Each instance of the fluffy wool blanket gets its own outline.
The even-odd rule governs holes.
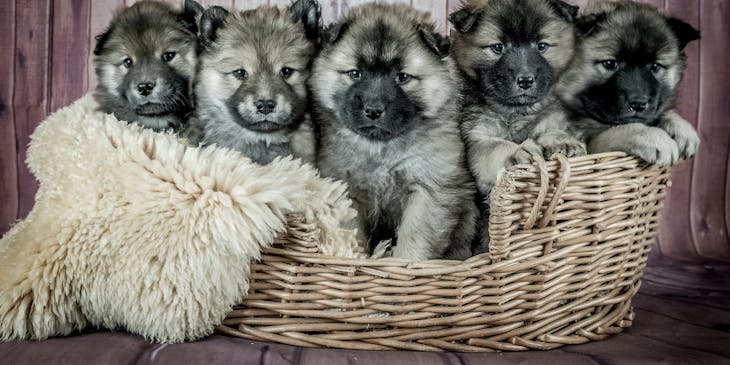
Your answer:
[[[285,213],[302,211],[319,224],[323,252],[346,256],[357,255],[353,232],[338,227],[354,216],[343,184],[320,178],[313,168],[294,159],[280,159],[266,166],[255,165],[237,152],[213,147],[197,148],[172,135],[160,134],[116,120],[113,116],[97,112],[94,100],[89,95],[52,115],[34,131],[26,163],[40,183],[35,206],[26,219],[16,224],[0,241],[0,339],[38,339],[63,335],[90,325],[109,329],[122,328],[159,342],[179,342],[208,336],[248,291],[249,261],[259,258],[260,250],[273,242],[277,234],[285,230]]]

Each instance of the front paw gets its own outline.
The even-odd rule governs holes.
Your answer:
[[[518,147],[514,153],[507,161],[507,167],[522,164],[531,164],[534,160],[534,156],[542,156],[543,152],[542,147],[536,143],[533,139],[528,139],[521,143]]]
[[[628,150],[626,152],[636,156],[651,164],[655,164],[663,167],[673,165],[678,162],[680,157],[678,145],[669,135],[662,130],[657,128],[651,128],[642,133],[634,134],[628,137]]]
[[[587,150],[585,143],[572,136],[566,135],[564,136],[544,136],[538,139],[538,143],[542,146],[545,158],[550,158],[555,154],[561,154],[567,157],[575,157],[585,155]]]
[[[696,153],[700,143],[700,138],[692,125],[675,113],[671,113],[665,117],[660,126],[676,143],[679,151],[679,157],[682,159],[687,159],[691,157]]]

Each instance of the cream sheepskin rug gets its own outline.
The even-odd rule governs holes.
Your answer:
[[[25,220],[16,224],[0,241],[0,339],[39,339],[66,334],[90,325],[110,329],[121,328],[158,342],[180,342],[210,335],[233,305],[238,304],[248,291],[249,261],[259,258],[260,250],[273,242],[277,234],[285,230],[285,213],[302,211],[317,222],[321,231],[321,249],[326,253],[348,256],[358,256],[353,232],[338,227],[354,216],[343,184],[320,178],[313,168],[296,160],[283,159],[266,166],[257,166],[236,152],[212,147],[194,149],[175,136],[160,134],[118,121],[113,116],[97,112],[94,100],[89,95],[52,115],[35,130],[26,161],[40,184],[33,210]]]

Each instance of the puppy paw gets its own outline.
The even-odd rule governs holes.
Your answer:
[[[393,254],[392,249],[393,249],[392,242],[392,238],[387,240],[383,240],[378,243],[374,249],[372,255],[369,257],[372,259],[377,259],[381,258],[392,257]]]
[[[674,165],[679,161],[680,155],[677,143],[666,133],[662,130],[657,128],[650,128],[640,133],[628,136],[628,150],[626,152],[639,157],[649,163],[664,167]]]
[[[700,139],[693,126],[677,114],[673,112],[668,112],[661,122],[660,127],[676,142],[679,152],[680,159],[687,159],[693,156],[696,152],[700,143]]]
[[[542,146],[544,155],[545,158],[549,158],[555,154],[561,154],[567,157],[573,157],[585,155],[587,150],[585,143],[572,136],[567,135],[557,136],[546,135],[539,138],[537,142]]]
[[[542,147],[536,143],[533,139],[528,139],[521,143],[512,156],[508,159],[507,163],[507,167],[522,164],[531,164],[534,160],[534,156],[542,156],[543,152]]]

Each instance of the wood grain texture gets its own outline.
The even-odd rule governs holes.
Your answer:
[[[48,97],[49,89],[49,65],[48,61],[50,33],[51,3],[47,0],[30,0],[16,3],[16,34],[14,92],[13,104],[15,116],[15,133],[17,149],[18,179],[18,191],[19,197],[18,218],[24,218],[32,207],[37,186],[37,182],[30,173],[25,163],[26,151],[30,136],[37,125],[47,115],[49,103]]]
[[[730,73],[727,67],[730,60],[728,56],[727,42],[730,31],[730,3],[723,1],[701,1],[702,37],[700,47],[700,87],[698,129],[702,142],[695,158],[691,186],[691,228],[699,255],[706,258],[730,260],[730,252],[726,227],[724,201],[725,203],[728,149],[730,145],[730,128],[728,128],[728,117],[730,113]]]
[[[659,233],[657,248],[665,255],[678,258],[698,255],[690,227],[689,211],[690,201],[690,189],[694,159],[681,163],[673,168],[671,177],[673,184],[667,197],[663,214],[662,225],[663,229]],[[697,122],[699,91],[699,56],[700,42],[696,41],[689,44],[686,48],[688,66],[685,71],[676,105],[676,111],[696,127]],[[700,29],[700,0],[685,1],[671,0],[666,3],[667,12],[689,23]]]
[[[440,0],[412,0],[411,5],[415,8],[419,10],[425,11],[430,13],[433,20],[437,28],[440,32],[445,33],[448,31],[447,21],[448,17],[447,9],[448,5],[446,1]]]
[[[18,207],[17,153],[15,139],[15,127],[13,106],[14,92],[14,54],[11,50],[15,49],[15,3],[11,1],[0,2],[0,42],[8,51],[0,53],[0,235],[6,231],[16,219]]]
[[[90,4],[88,36],[88,56],[86,65],[87,81],[87,90],[92,90],[96,87],[97,81],[94,66],[94,56],[93,51],[96,44],[96,37],[104,32],[108,27],[111,20],[116,13],[124,7],[124,0],[88,0]]]
[[[233,6],[235,10],[243,10],[250,9],[269,4],[269,0],[235,0]]]
[[[96,85],[93,63],[94,36],[104,31],[116,10],[140,0],[17,0],[0,2],[0,42],[17,51],[0,54],[0,181],[0,233],[4,232],[20,211],[22,216],[32,206],[35,183],[28,173],[24,161],[28,136],[36,125],[47,113],[68,103]],[[727,124],[730,113],[728,64],[729,2],[702,0],[640,0],[656,5],[702,29],[703,41],[691,43],[687,48],[688,66],[677,103],[677,110],[690,122],[698,125],[703,142],[700,152],[696,158],[673,168],[673,185],[668,196],[657,250],[668,256],[695,260],[720,259],[730,260],[730,247],[727,233],[730,228],[730,129]],[[459,8],[460,0],[388,0],[382,2],[401,2],[432,13],[434,20],[444,32],[448,32],[448,14]],[[324,24],[332,23],[352,8],[369,0],[320,0]],[[201,0],[206,5],[216,4],[239,9],[249,9],[265,4],[286,5],[290,0]],[[591,0],[567,0],[571,3],[584,6],[595,1]],[[163,0],[180,6],[183,0]]]
[[[53,0],[53,21],[50,77],[51,82],[50,95],[50,111],[52,112],[68,104],[82,96],[86,91],[88,83],[85,64],[89,46],[88,38],[77,36],[88,32],[90,4],[88,0]]]

